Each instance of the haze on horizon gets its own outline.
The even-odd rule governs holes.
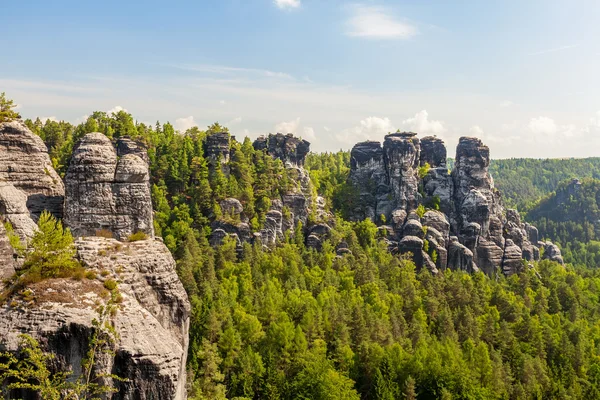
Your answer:
[[[489,145],[493,158],[524,157],[587,157],[600,155],[600,43],[600,2],[589,0],[544,0],[489,2],[466,0],[456,4],[439,0],[382,1],[254,0],[221,0],[164,2],[107,0],[99,4],[70,0],[55,2],[36,0],[25,2],[5,2],[0,5],[5,34],[0,39],[4,57],[0,67],[0,89],[17,102],[23,118],[43,117],[82,122],[91,111],[127,109],[140,122],[171,121],[179,131],[197,125],[202,128],[216,121],[228,126],[234,135],[255,137],[274,131],[295,133],[312,142],[312,151],[348,149],[361,140],[382,140],[387,131],[408,130],[445,139],[451,157],[460,136],[479,136]]]

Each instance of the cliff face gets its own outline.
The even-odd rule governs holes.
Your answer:
[[[13,226],[18,234],[24,239],[32,236],[35,222],[43,210],[48,210],[56,216],[61,218],[63,209],[64,187],[62,180],[53,168],[45,145],[41,139],[30,131],[21,121],[13,121],[0,124],[0,212]]]
[[[52,279],[33,284],[30,288],[33,299],[26,302],[16,299],[0,308],[0,335],[3,349],[16,350],[19,333],[27,333],[37,338],[45,350],[55,354],[59,369],[71,370],[77,375],[81,370],[81,361],[86,355],[93,329],[92,320],[98,318],[97,307],[107,302],[107,294],[102,281],[113,279],[119,282],[118,288],[123,299],[111,321],[119,336],[112,355],[105,357],[94,369],[94,374],[114,374],[128,381],[111,383],[118,389],[112,399],[185,399],[185,366],[187,351],[190,306],[184,289],[175,272],[174,261],[168,250],[161,242],[151,239],[143,241],[123,244],[113,239],[92,237],[76,241],[78,253],[87,270],[96,273],[98,278],[91,280]]]
[[[66,187],[65,210],[64,222],[70,227],[74,236],[95,236],[99,230],[111,231],[116,239],[123,239],[136,232],[143,232],[153,237],[152,210],[148,166],[144,159],[123,144],[119,147],[123,153],[119,155],[110,140],[100,133],[91,133],[84,136],[75,147],[65,179]]]
[[[354,187],[360,200],[351,217],[355,220],[369,218],[377,222],[390,221],[389,231],[393,232],[390,242],[392,249],[397,248],[401,253],[412,252],[419,267],[426,267],[435,272],[447,268],[471,271],[481,270],[491,276],[498,270],[508,275],[518,272],[523,266],[522,260],[534,260],[539,258],[539,245],[535,228],[521,222],[518,213],[504,208],[489,171],[489,149],[477,138],[462,137],[457,147],[454,168],[450,174],[446,167],[446,151],[443,141],[434,137],[426,137],[420,140],[412,133],[396,133],[386,136],[382,147],[378,142],[365,142],[357,144],[351,152],[351,170],[349,181]],[[433,210],[419,216],[415,211],[420,203]]]
[[[109,297],[103,282],[109,279],[116,281],[122,299],[110,319],[118,335],[112,354],[103,354],[94,368],[93,374],[113,374],[125,378],[125,382],[104,382],[113,385],[119,390],[111,399],[186,399],[185,382],[190,306],[186,293],[176,273],[174,259],[162,241],[153,238],[153,224],[146,151],[142,147],[127,138],[119,140],[115,145],[101,133],[88,134],[76,145],[66,178],[66,196],[60,179],[50,165],[44,145],[20,123],[0,125],[0,172],[5,180],[0,185],[0,217],[11,220],[17,229],[26,226],[19,218],[31,224],[31,234],[36,227],[32,220],[44,205],[54,206],[54,201],[38,202],[41,197],[61,198],[60,207],[53,207],[55,214],[62,210],[62,196],[65,195],[64,222],[79,237],[76,241],[77,255],[90,276],[81,280],[65,279],[49,279],[30,285],[31,294],[25,297],[16,294],[0,307],[0,350],[16,350],[19,333],[28,333],[40,341],[44,350],[56,355],[55,369],[73,372],[75,376],[81,373],[81,360],[86,356],[94,327],[92,321],[98,317],[98,305],[105,305]],[[0,223],[0,277],[10,276],[14,271],[13,253],[4,227]],[[129,243],[95,236],[100,228],[120,240],[137,231],[148,233],[149,239]]]

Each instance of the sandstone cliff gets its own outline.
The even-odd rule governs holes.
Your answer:
[[[64,187],[62,180],[53,168],[46,146],[40,138],[34,134],[20,121],[13,121],[0,124],[0,212],[13,226],[18,234],[24,239],[32,236],[35,226],[35,222],[43,210],[48,210],[56,216],[61,218],[63,209]]]
[[[535,228],[521,222],[519,215],[515,210],[507,210],[502,204],[500,193],[495,189],[492,177],[489,173],[489,149],[478,138],[461,137],[457,147],[454,168],[450,173],[446,166],[446,150],[442,140],[434,137],[426,137],[419,140],[414,133],[395,133],[386,136],[383,145],[378,142],[365,142],[355,145],[351,153],[351,171],[348,182],[354,187],[358,200],[351,216],[355,220],[369,218],[381,224],[388,220],[393,224],[387,228],[393,234],[388,240],[392,249],[397,248],[400,253],[412,252],[419,267],[426,267],[434,272],[447,268],[471,271],[481,270],[490,276],[499,271],[508,275],[518,272],[523,266],[523,260],[529,261],[539,259],[539,245]],[[420,216],[416,212],[421,203],[431,210]]]
[[[143,147],[125,137],[114,144],[101,133],[88,134],[76,145],[66,178],[66,196],[62,182],[50,164],[44,144],[18,121],[0,125],[0,216],[14,224],[15,230],[25,238],[31,236],[35,227],[34,220],[45,208],[61,216],[65,197],[64,223],[79,237],[76,241],[77,255],[86,269],[86,279],[46,279],[28,287],[27,295],[16,293],[0,306],[0,350],[16,350],[19,334],[28,333],[40,341],[44,350],[56,355],[55,370],[71,371],[75,376],[81,373],[81,360],[85,357],[94,328],[92,321],[98,317],[97,306],[106,304],[109,296],[104,284],[108,279],[116,281],[121,299],[111,320],[118,336],[112,354],[104,355],[94,367],[94,374],[111,373],[127,380],[111,382],[118,390],[111,399],[186,399],[186,367],[190,306],[186,293],[176,273],[174,259],[162,241],[153,238],[153,214],[149,188],[148,158]],[[0,223],[0,279],[9,276],[16,270],[13,254],[5,228]],[[148,239],[129,243],[96,236],[99,230],[120,240],[137,231],[147,233]]]

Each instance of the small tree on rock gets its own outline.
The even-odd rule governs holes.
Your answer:
[[[38,224],[38,229],[35,233],[30,243],[30,249],[28,250],[24,264],[24,269],[28,275],[42,279],[70,276],[80,265],[75,258],[76,252],[72,235],[68,229],[64,229],[62,223],[45,210],[41,215]]]
[[[21,117],[17,112],[13,110],[17,106],[14,101],[6,98],[5,92],[0,93],[0,123],[7,122],[11,121],[15,119],[20,119]]]

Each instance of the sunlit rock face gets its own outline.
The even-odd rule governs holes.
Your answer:
[[[397,243],[399,252],[403,253],[412,252],[418,267],[439,270],[447,268],[472,272],[480,270],[491,276],[497,273],[511,274],[521,271],[525,262],[539,259],[539,246],[537,242],[537,229],[530,225],[522,223],[517,211],[505,209],[488,169],[490,160],[489,149],[480,139],[468,137],[459,138],[453,171],[447,170],[446,149],[444,143],[440,138],[429,136],[419,140],[414,133],[395,133],[386,136],[383,145],[378,142],[363,142],[354,146],[351,153],[351,170],[348,181],[356,194],[357,202],[350,211],[350,218],[357,221],[369,218],[378,224],[391,223],[393,235],[385,238],[390,243]],[[420,216],[413,211],[421,204],[430,210]],[[418,250],[419,240],[423,242],[422,249]],[[552,247],[551,253],[560,259]]]
[[[47,210],[56,216],[61,217],[63,212],[64,188],[63,181],[53,168],[46,146],[40,138],[29,130],[23,122],[19,121],[0,123],[0,212],[13,226],[22,239],[30,238],[33,234],[37,220],[43,211]]]
[[[76,236],[94,236],[101,230],[110,232],[118,239],[123,239],[136,232],[143,232],[153,237],[152,208],[149,180],[148,164],[135,152],[130,152],[119,158],[113,143],[101,133],[88,133],[77,143],[65,178],[66,190],[64,222]]]
[[[55,355],[54,370],[71,371],[76,378],[81,372],[81,360],[86,357],[94,327],[92,320],[99,317],[97,305],[106,305],[107,299],[103,281],[111,279],[119,282],[118,289],[122,299],[110,320],[118,336],[111,353],[101,354],[93,370],[94,375],[115,374],[126,381],[107,379],[103,382],[116,388],[117,392],[111,395],[113,400],[140,399],[186,399],[186,360],[189,340],[190,306],[186,292],[177,275],[173,258],[164,244],[154,239],[125,243],[101,237],[89,237],[76,240],[77,253],[87,271],[94,271],[97,279],[50,279],[30,285],[33,301],[26,305],[17,297],[0,306],[0,351],[15,351],[18,345],[18,334],[25,332],[38,340],[44,350]]]

